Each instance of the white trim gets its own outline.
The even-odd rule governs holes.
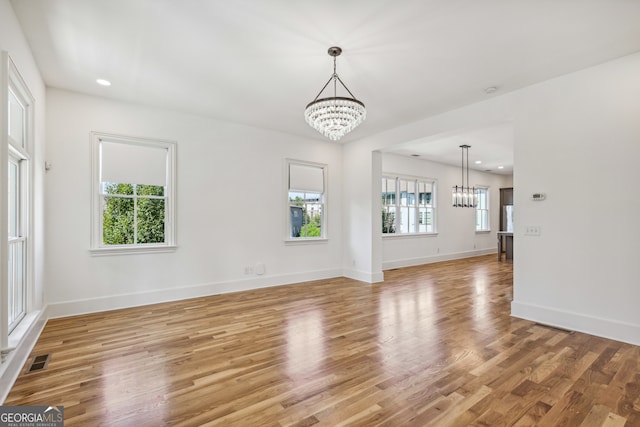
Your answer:
[[[0,212],[4,212],[2,216],[3,219],[8,211],[8,138],[8,114],[7,110],[8,102],[9,70],[10,57],[6,51],[2,51],[1,55],[0,74]],[[3,225],[0,229],[0,249],[0,260],[4,261],[0,264],[0,303],[4,307],[8,307],[8,261],[8,244],[8,229],[7,225],[3,220]],[[0,350],[8,347],[8,318],[3,308],[0,312]],[[3,364],[0,360],[0,373]],[[1,384],[5,384],[4,380]]]
[[[25,240],[25,256],[23,260],[24,274],[24,308],[25,316],[20,322],[25,321],[34,305],[34,249],[31,243],[33,239],[33,184],[34,169],[31,164],[30,160],[34,145],[35,125],[35,100],[22,76],[6,51],[2,51],[0,69],[0,116],[0,164],[0,210],[8,213],[8,180],[7,167],[10,152],[24,162],[19,162],[20,200],[20,215],[19,222],[20,234]],[[8,97],[10,88],[24,107],[24,124],[23,135],[24,147],[20,145],[14,146],[12,139],[8,135]],[[4,260],[0,269],[0,304],[4,307],[8,307],[8,230],[6,224],[0,230],[0,241],[6,242],[0,248],[0,260]],[[2,315],[0,322],[0,348],[7,348],[15,339],[10,335],[6,315]],[[1,308],[0,313],[6,313]]]
[[[416,217],[415,225],[417,230],[420,226],[419,221],[420,210],[419,199],[419,183],[430,183],[432,188],[431,202],[429,206],[421,206],[431,210],[432,214],[432,226],[434,231],[430,232],[426,232],[390,233],[382,233],[383,224],[380,224],[381,236],[412,235],[438,235],[438,208],[437,204],[438,190],[438,181],[436,178],[424,177],[412,175],[400,174],[392,172],[388,173],[382,171],[381,179],[394,180],[395,184],[395,207],[394,227],[398,231],[400,223],[400,210],[403,208],[414,208]],[[410,181],[414,181],[416,186],[415,193],[416,198],[414,206],[405,206],[400,204],[400,195],[399,180]],[[377,197],[381,200],[381,181],[377,187],[379,192]],[[383,211],[386,205],[381,204]]]
[[[91,218],[90,243],[89,250],[94,255],[115,255],[131,253],[145,253],[174,251],[176,246],[177,223],[176,218],[176,185],[176,151],[177,143],[174,141],[156,138],[151,138],[121,135],[91,131],[90,135],[91,139],[91,163],[92,167],[91,196]],[[152,246],[136,245],[119,246],[115,247],[102,245],[102,218],[100,206],[100,144],[103,140],[109,142],[117,142],[157,148],[159,147],[167,149],[167,183],[165,195],[166,204],[165,217],[165,244]]]
[[[330,269],[299,273],[292,273],[274,276],[264,276],[242,280],[208,283],[184,287],[116,295],[87,299],[52,303],[48,305],[49,318],[56,318],[146,305],[215,295],[305,282],[339,277],[343,276],[341,269]]]
[[[284,197],[285,204],[284,227],[284,239],[285,244],[289,244],[293,242],[313,242],[317,243],[328,239],[329,233],[328,228],[329,224],[328,211],[329,202],[328,201],[328,164],[285,158],[283,176],[285,196]],[[323,172],[323,186],[324,190],[322,193],[322,215],[321,236],[318,238],[310,238],[306,237],[292,238],[290,235],[291,226],[290,221],[290,212],[289,191],[298,191],[290,188],[290,166],[291,164],[321,168]]]
[[[640,325],[617,321],[617,320],[608,319],[547,307],[513,301],[511,302],[511,316],[520,318],[564,329],[571,330],[624,342],[634,345],[640,345]]]
[[[496,248],[489,248],[485,249],[478,249],[469,251],[445,254],[441,254],[430,256],[411,258],[387,261],[382,263],[382,270],[388,270],[398,268],[408,267],[433,263],[437,262],[461,259],[498,253],[496,252]]]
[[[0,364],[0,404],[3,404],[21,371],[40,335],[47,321],[46,308],[45,309],[29,313],[21,322],[12,335],[9,346],[13,348],[8,354],[4,363]]]
[[[476,224],[474,227],[476,233],[486,233],[491,231],[491,206],[490,191],[490,187],[485,185],[475,185],[476,192],[478,190],[484,190],[486,195],[486,209],[481,209],[477,206],[479,206],[479,201],[475,209],[475,220]],[[477,229],[477,215],[479,210],[487,211],[487,228]]]
[[[174,252],[177,250],[177,246],[173,245],[150,245],[148,246],[142,245],[136,246],[116,246],[95,248],[89,249],[91,256],[103,256],[120,255],[153,253]]]
[[[289,238],[284,240],[285,245],[316,244],[328,243],[328,239],[326,238],[318,238],[308,237],[306,238]]]
[[[408,238],[431,237],[437,237],[439,233],[437,232],[422,232],[418,233],[381,233],[383,240],[390,240]]]
[[[371,284],[375,283],[384,282],[384,274],[382,271],[378,272],[369,272],[357,270],[353,270],[347,269],[349,270],[344,270],[343,275],[344,277],[363,282]]]

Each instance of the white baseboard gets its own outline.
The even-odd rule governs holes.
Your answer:
[[[384,281],[384,273],[381,271],[376,273],[372,273],[363,271],[355,270],[343,270],[343,276],[352,279],[360,281],[367,283],[378,283]]]
[[[229,293],[309,281],[333,278],[344,276],[341,269],[296,273],[273,276],[265,276],[241,280],[203,284],[177,288],[154,290],[146,292],[115,295],[89,299],[50,303],[48,309],[49,318],[56,318],[146,305],[219,294]]]
[[[640,345],[640,325],[632,324],[609,319],[600,318],[572,312],[546,307],[512,301],[511,306],[511,315],[520,318],[564,329],[576,331],[628,343],[635,345]]]
[[[497,254],[497,250],[494,248],[489,248],[485,249],[478,249],[470,251],[460,252],[445,254],[441,254],[430,256],[403,259],[387,261],[383,262],[382,267],[383,270],[388,270],[398,268],[408,267],[445,261],[467,258],[472,257],[493,254]]]
[[[8,354],[4,363],[0,364],[0,404],[3,404],[21,371],[38,339],[47,321],[46,309],[30,313],[26,318],[21,321],[21,327],[25,329],[21,331],[13,331],[12,336],[19,334],[21,339],[12,342],[10,335],[10,347],[16,347]]]

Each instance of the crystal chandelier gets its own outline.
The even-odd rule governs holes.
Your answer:
[[[462,145],[460,146],[462,153],[461,167],[462,173],[462,186],[454,186],[452,190],[452,203],[453,207],[470,207],[475,208],[477,205],[477,197],[475,187],[470,187],[469,184],[468,150],[471,147],[468,145]],[[466,158],[466,187],[465,184],[465,156]]]
[[[328,54],[333,57],[334,65],[334,70],[332,75],[313,101],[306,106],[305,113],[305,118],[308,124],[326,137],[334,141],[338,140],[343,136],[354,129],[364,121],[366,117],[366,110],[364,104],[360,101],[356,99],[339,77],[336,71],[336,57],[340,55],[343,50],[339,47],[332,47],[328,49]],[[322,98],[318,99],[322,93],[333,80],[333,97]],[[338,81],[344,87],[351,97],[337,97],[337,85]]]

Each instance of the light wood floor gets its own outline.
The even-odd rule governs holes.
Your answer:
[[[5,405],[65,405],[65,426],[215,426],[343,426],[509,426],[640,426],[640,348],[611,340],[553,329],[509,316],[512,293],[512,263],[497,263],[494,255],[385,272],[385,283],[370,285],[343,278],[237,293],[49,321],[32,354],[52,353],[47,369],[19,377]]]

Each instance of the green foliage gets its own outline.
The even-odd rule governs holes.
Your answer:
[[[321,237],[321,219],[320,215],[316,215],[312,217],[305,213],[305,224],[301,228],[299,237]]]
[[[292,206],[303,207],[304,205],[304,200],[299,196],[294,197],[296,198],[289,198],[291,207]]]
[[[164,196],[164,188],[159,186],[122,184],[108,184],[105,188],[105,194],[120,195],[116,197],[105,197],[105,204],[103,212],[103,242],[107,245],[117,245],[141,243],[164,243],[165,199],[157,199],[147,198],[143,196]],[[137,215],[137,230],[134,230],[134,215]],[[136,203],[133,197],[134,191],[138,197]]]
[[[385,233],[395,233],[395,216],[393,212],[388,212],[383,209],[382,212],[382,232]]]

